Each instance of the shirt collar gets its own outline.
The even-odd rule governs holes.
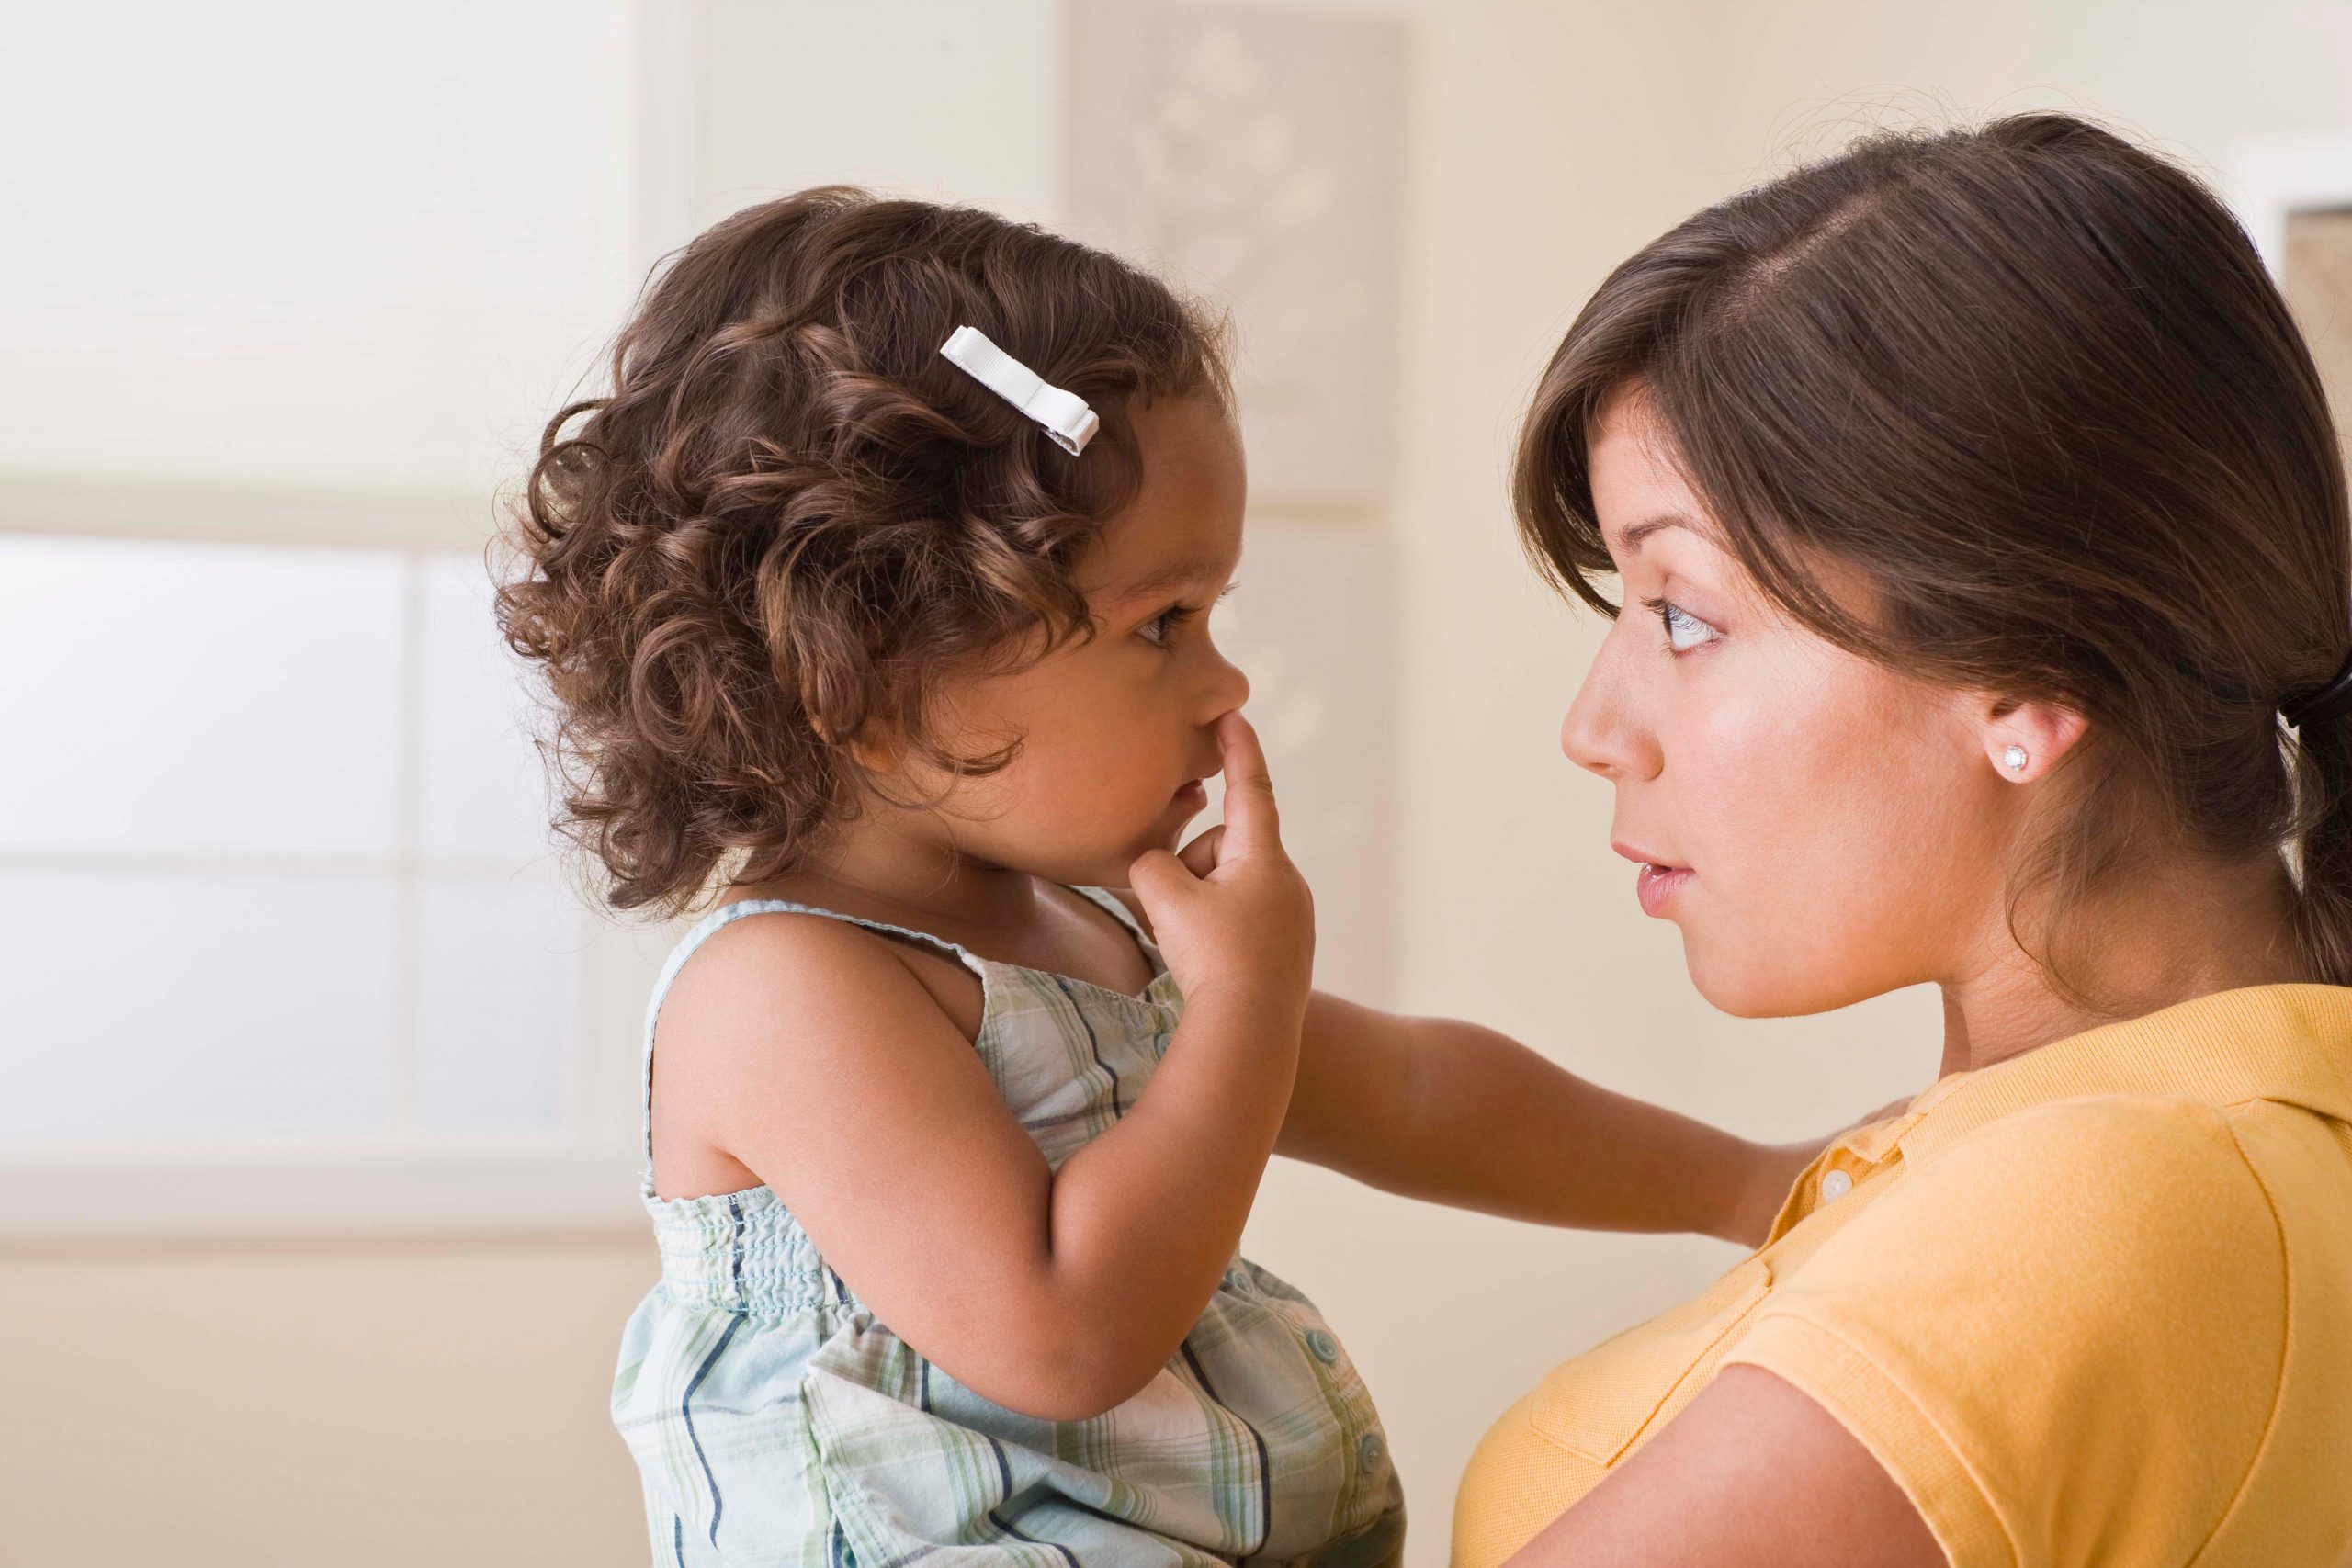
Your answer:
[[[2352,987],[2297,983],[2232,988],[2068,1036],[1994,1066],[1947,1076],[1917,1097],[1902,1114],[1865,1125],[1833,1140],[1795,1183],[1770,1233],[1773,1242],[1820,1205],[1820,1182],[1832,1168],[1853,1172],[1884,1164],[1899,1154],[1906,1166],[1925,1158],[1979,1128],[2040,1103],[2111,1094],[2157,1094],[2225,1106],[2260,1100],[2298,1106],[2340,1122],[2352,1122]]]
[[[1928,1156],[1982,1126],[2038,1103],[2112,1094],[2159,1094],[2225,1106],[2261,1099],[2297,1106],[2352,1123],[2352,987],[2290,982],[2242,987],[2208,994],[2139,1017],[2093,1028],[1989,1066],[1947,1076],[1915,1099],[1904,1115],[1861,1129],[1838,1144],[1873,1162],[1897,1147],[1912,1161]]]

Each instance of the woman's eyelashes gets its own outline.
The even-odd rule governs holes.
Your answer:
[[[1667,635],[1666,651],[1673,655],[1679,655],[1713,640],[1720,635],[1716,628],[1668,599],[1645,598],[1642,603],[1657,616]]]

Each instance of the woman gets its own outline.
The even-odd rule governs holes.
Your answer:
[[[2182,170],[2070,117],[2031,114],[1951,134],[1879,138],[1691,218],[1618,268],[1568,331],[1527,419],[1515,486],[1524,540],[1550,576],[1616,620],[1563,726],[1565,752],[1616,786],[1614,848],[1639,863],[1642,907],[1680,927],[1692,980],[1712,1004],[1742,1017],[1812,1013],[1924,981],[1943,990],[1944,1075],[1900,1114],[1836,1139],[1799,1179],[1764,1246],[1701,1297],[1558,1368],[1498,1422],[1469,1465],[1456,1506],[1455,1568],[1585,1564],[2328,1564],[2352,1555],[2352,571],[2341,458],[2312,363],[2252,246],[2215,198]]]

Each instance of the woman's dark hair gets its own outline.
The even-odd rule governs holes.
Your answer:
[[[895,748],[967,774],[1002,766],[1012,747],[978,758],[953,755],[926,723],[942,677],[1031,656],[1092,629],[1070,568],[1142,480],[1133,412],[1161,397],[1228,396],[1217,327],[1158,281],[1110,255],[986,212],[826,186],[741,210],[685,245],[652,283],[611,354],[612,390],[563,408],[549,421],[507,532],[521,568],[499,590],[498,619],[511,647],[543,668],[554,701],[563,831],[602,863],[611,906],[675,913],[696,902],[723,864],[736,880],[759,881],[786,873],[856,798],[852,741],[884,725]],[[1041,428],[939,354],[949,334],[967,324],[1095,408],[1102,426],[1080,457],[1062,451]]]
[[[2316,720],[2290,739],[2278,706],[2326,684],[2352,647],[2352,575],[2343,464],[2318,374],[2285,304],[2245,232],[2210,190],[2183,168],[2080,119],[2042,112],[1943,132],[1883,133],[1692,216],[1618,266],[1586,306],[1551,361],[1522,432],[1513,488],[1523,543],[1552,581],[1614,615],[1597,581],[1613,571],[1593,509],[1587,442],[1606,401],[1637,392],[1738,560],[1785,614],[1847,650],[1941,683],[2064,705],[2089,721],[2066,766],[2083,784],[2076,817],[2041,846],[2010,894],[2010,930],[2029,889],[2050,891],[2054,917],[2153,846],[2183,843],[2228,864],[2296,847],[2294,935],[2313,975],[2352,984],[2352,719]],[[1866,586],[1860,605],[1831,597],[1827,569]],[[2036,956],[2073,993],[2047,945]]]

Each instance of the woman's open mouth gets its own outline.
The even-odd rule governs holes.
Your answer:
[[[1636,896],[1645,913],[1651,916],[1658,916],[1675,894],[1693,874],[1690,868],[1660,865],[1644,863],[1637,873]]]

